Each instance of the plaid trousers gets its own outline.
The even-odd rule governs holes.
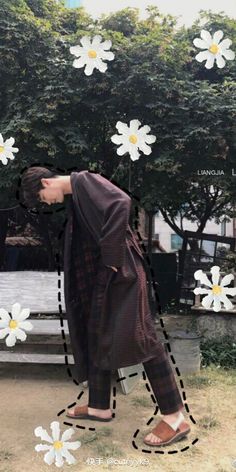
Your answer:
[[[173,413],[183,408],[183,404],[178,387],[165,350],[164,345],[161,357],[158,356],[143,363],[144,369],[145,371],[161,413],[165,415]],[[111,377],[111,371],[98,369],[95,365],[89,362],[89,368],[88,383],[89,391],[88,406],[92,408],[101,409],[110,409]]]
[[[88,346],[89,358],[88,377],[89,397],[88,406],[92,408],[102,409],[106,409],[110,408],[111,378],[111,370],[101,370],[91,362],[91,353],[96,343],[96,320],[99,321],[101,304],[103,297],[104,287],[109,271],[114,269],[105,267],[98,270],[98,283],[95,283],[92,298],[92,329],[88,331]],[[142,363],[151,386],[158,405],[162,414],[171,414],[183,408],[183,404],[173,371],[170,364],[165,348],[159,339],[159,352],[158,356]]]

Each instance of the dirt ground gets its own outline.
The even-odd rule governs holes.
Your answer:
[[[123,394],[120,386],[116,381],[116,375],[113,375],[113,386],[117,387],[116,406],[113,410],[113,396],[111,392],[111,407],[116,416],[111,423],[101,423],[83,420],[72,420],[73,425],[82,425],[85,429],[74,428],[75,432],[70,441],[81,440],[81,448],[71,452],[78,462],[74,465],[65,465],[60,469],[54,465],[48,466],[43,459],[45,452],[36,452],[33,447],[43,441],[34,435],[34,427],[41,426],[51,433],[50,426],[51,421],[60,421],[61,432],[70,427],[63,423],[71,420],[64,413],[58,417],[58,413],[76,401],[80,404],[87,403],[88,390],[82,385],[76,386],[68,376],[65,366],[18,366],[2,365],[0,369],[1,385],[0,472],[43,472],[55,470],[87,471],[98,470],[130,471],[129,470],[167,472],[199,472],[231,472],[236,471],[236,396],[235,391],[236,371],[226,371],[213,367],[204,369],[196,375],[182,376],[189,413],[185,413],[186,419],[190,422],[191,432],[188,437],[171,446],[159,448],[146,446],[141,439],[148,433],[161,417],[158,411],[151,424],[147,425],[155,410],[155,406],[145,385],[145,381],[141,379],[133,391],[127,395]],[[77,401],[77,396],[83,391],[82,397]],[[190,420],[191,414],[196,424]],[[88,430],[95,427],[95,431]],[[198,441],[192,444],[197,437]],[[154,451],[162,451],[161,454]]]

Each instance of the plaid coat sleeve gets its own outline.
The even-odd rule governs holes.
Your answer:
[[[125,262],[126,240],[126,235],[129,221],[131,204],[131,199],[126,193],[99,174],[87,171],[80,172],[80,184],[82,187],[80,190],[80,206],[87,221],[90,227],[94,229],[97,233],[97,237],[100,248],[102,261],[105,265],[114,266],[118,268],[122,266]]]

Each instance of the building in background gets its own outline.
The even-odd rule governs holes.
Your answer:
[[[72,8],[76,8],[82,6],[82,0],[57,0],[57,3],[61,3],[64,4],[65,7]]]

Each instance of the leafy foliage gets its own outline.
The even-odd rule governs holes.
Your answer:
[[[194,60],[197,53],[192,41],[199,35],[204,18],[204,28],[212,32],[219,28],[236,43],[236,21],[223,14],[202,11],[199,18],[190,28],[176,28],[176,19],[170,15],[161,15],[156,7],[148,7],[148,18],[140,21],[137,9],[128,8],[94,21],[83,8],[69,10],[51,0],[14,0],[10,1],[2,0],[0,10],[2,20],[0,24],[0,58],[1,62],[0,79],[0,129],[5,139],[13,135],[20,150],[14,161],[0,168],[0,206],[15,203],[13,188],[17,188],[20,169],[36,162],[49,162],[60,168],[92,169],[114,178],[124,187],[128,188],[128,170],[131,166],[133,193],[140,197],[144,207],[152,212],[160,209],[166,221],[182,236],[183,228],[176,226],[176,217],[180,211],[182,216],[198,223],[199,231],[203,231],[208,218],[218,217],[227,210],[228,215],[234,214],[232,205],[236,191],[231,171],[235,159],[236,137],[236,87],[235,83],[236,61],[228,61],[224,69],[207,70]],[[138,161],[130,163],[129,155],[117,157],[116,148],[110,138],[115,132],[115,125],[118,120],[128,123],[134,117],[151,126],[151,133],[158,137],[150,156],[142,155]],[[83,70],[72,68],[73,58],[68,49],[72,45],[79,44],[80,38],[84,35],[102,34],[103,39],[111,39],[115,60],[109,63],[107,72],[103,74],[95,70],[92,76],[86,77]],[[225,170],[225,175],[212,177],[197,174],[200,169],[219,169]]]

